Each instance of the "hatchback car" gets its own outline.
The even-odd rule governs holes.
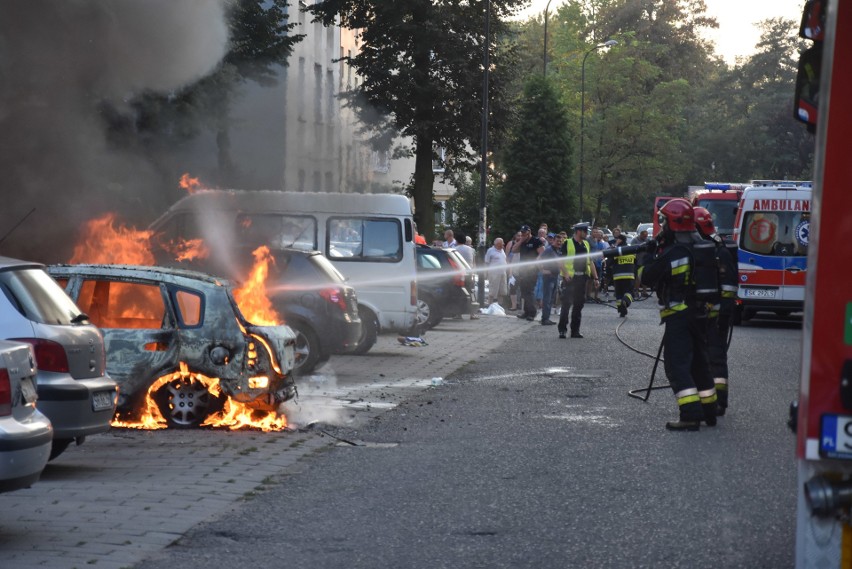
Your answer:
[[[48,460],[52,445],[53,431],[49,420],[36,409],[36,366],[31,347],[25,344],[0,340],[0,493],[28,487],[37,481]]]
[[[102,335],[40,264],[0,257],[0,338],[26,342],[32,345],[38,370],[37,383],[38,409],[50,419],[54,431],[51,458],[58,456],[74,441],[81,445],[86,436],[109,430],[116,403],[116,383],[109,377],[105,365],[104,339]]]
[[[417,248],[418,294],[418,324],[426,329],[434,327],[445,317],[471,313],[479,308],[471,294],[474,284],[472,271],[469,266],[455,249],[449,248],[444,249],[419,244]]]
[[[362,332],[356,293],[330,261],[319,252],[289,248],[278,248],[269,252],[274,261],[270,265],[266,285],[272,305],[296,335],[294,372],[298,375],[307,375],[327,362],[331,355],[351,353],[356,349]],[[188,267],[215,274],[229,274],[248,275],[253,261],[252,250],[238,247],[226,266],[219,263],[220,258],[195,259],[190,261],[160,260],[163,264],[177,268]]]
[[[69,295],[85,313],[90,321],[102,329],[106,345],[106,367],[120,386],[118,409],[120,419],[138,420],[149,392],[169,427],[198,427],[222,405],[224,398],[229,397],[254,409],[272,411],[281,403],[296,396],[293,374],[295,336],[289,327],[282,325],[261,326],[252,324],[242,314],[235,300],[232,283],[200,272],[159,267],[120,265],[56,265],[48,268],[50,274],[65,286]],[[218,379],[218,389],[211,389],[198,375]]]

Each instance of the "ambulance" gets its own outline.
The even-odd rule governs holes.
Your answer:
[[[757,312],[768,311],[783,316],[803,311],[804,305],[812,195],[812,182],[803,181],[755,180],[743,192],[734,230],[734,240],[738,247],[739,278],[737,311],[734,321],[751,319]]]

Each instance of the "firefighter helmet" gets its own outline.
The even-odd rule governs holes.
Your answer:
[[[676,198],[666,202],[664,206],[660,209],[658,214],[660,223],[663,228],[675,232],[691,232],[695,231],[695,224],[693,207],[686,199],[680,198]]]
[[[693,207],[694,217],[696,227],[702,235],[709,237],[715,234],[716,230],[713,221],[712,216],[708,210],[702,207]]]

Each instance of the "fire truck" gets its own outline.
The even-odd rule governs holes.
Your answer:
[[[725,238],[730,238],[733,234],[738,206],[744,190],[750,184],[740,183],[728,183],[708,182],[701,186],[690,186],[688,193],[692,205],[703,207],[710,212],[718,235]]]
[[[801,55],[795,98],[795,113],[815,131],[816,145],[810,239],[807,276],[800,391],[797,411],[790,416],[797,433],[797,469],[798,479],[796,567],[800,569],[852,567],[852,391],[852,252],[847,244],[852,243],[852,194],[849,190],[852,168],[849,152],[848,134],[852,129],[852,74],[848,71],[852,57],[852,0],[809,0],[805,5],[800,35],[813,41],[813,46]]]

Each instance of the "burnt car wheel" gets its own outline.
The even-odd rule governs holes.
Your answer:
[[[155,398],[163,416],[171,427],[186,428],[200,426],[207,418],[211,414],[217,410],[220,405],[219,398],[210,393],[203,383],[191,377],[182,377],[164,384],[157,392]]]
[[[300,322],[294,322],[289,325],[296,335],[296,339],[294,348],[295,356],[294,373],[297,375],[308,375],[316,368],[321,358],[321,351],[317,334],[311,328],[305,324]]]
[[[438,325],[443,318],[440,310],[434,298],[430,296],[425,296],[418,298],[417,307],[417,326],[424,330],[430,329]]]

